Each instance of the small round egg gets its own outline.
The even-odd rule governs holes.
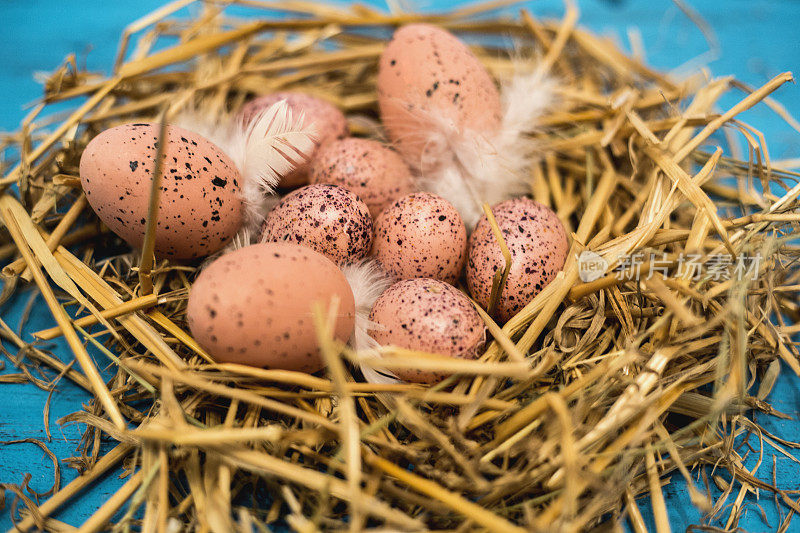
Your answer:
[[[398,282],[382,293],[375,303],[370,314],[370,321],[378,326],[370,332],[370,336],[381,345],[398,347],[460,358],[476,358],[485,342],[486,330],[484,323],[468,298],[453,286],[435,279],[422,278]],[[446,374],[414,369],[392,370],[402,380],[420,383],[435,383],[445,378]]]
[[[502,202],[491,208],[512,257],[512,262],[506,284],[498,301],[496,315],[500,322],[505,322],[527,305],[545,286],[551,282],[563,267],[567,257],[569,246],[566,231],[556,214],[546,206],[528,198],[522,197]],[[489,305],[494,274],[505,267],[505,260],[485,214],[479,221],[469,240],[469,253],[466,272],[468,289],[473,298],[486,309]]]
[[[373,217],[377,217],[390,203],[415,190],[413,177],[408,167],[397,152],[374,140],[350,137],[330,142],[320,147],[311,165],[310,183],[324,183],[340,185],[354,192],[367,204]]]
[[[233,161],[214,144],[197,134],[176,126],[167,126],[162,168],[162,180],[155,240],[155,252],[158,256],[176,259],[192,259],[212,254],[226,245],[241,227],[244,214],[244,205],[241,196],[241,177]],[[91,140],[81,156],[80,167],[81,185],[93,210],[109,228],[135,248],[141,247],[144,239],[160,124],[137,123],[117,126],[102,132]]]
[[[358,261],[369,253],[373,239],[373,221],[368,208],[354,193],[338,185],[314,184],[297,189],[288,195],[268,214],[263,227],[261,237],[261,242],[289,242],[310,247],[340,265]]]
[[[346,118],[342,112],[332,104],[322,99],[307,94],[295,92],[279,92],[257,98],[244,105],[240,112],[240,119],[243,123],[247,124],[261,112],[282,100],[286,101],[293,115],[303,114],[305,126],[313,124],[315,129],[317,149],[322,145],[330,141],[344,137],[348,131]],[[281,178],[280,187],[297,187],[308,183],[310,164],[315,159],[316,148],[307,161],[302,163],[287,175]]]
[[[467,235],[465,226],[457,210],[442,197],[426,192],[408,194],[396,201],[384,210],[375,222],[375,240],[372,248],[376,259],[387,274],[397,280],[416,278],[432,278],[454,284],[461,274],[466,258]]]
[[[355,304],[351,289],[340,269],[330,260],[310,248],[288,243],[262,243],[245,247],[219,257],[203,270],[191,288],[187,309],[187,320],[193,336],[216,361],[314,373],[325,366],[318,347],[313,321],[312,309],[315,302],[321,305],[326,314],[332,301],[338,301],[333,337],[342,342],[347,342],[354,330]]]
[[[483,133],[497,131],[501,125],[502,109],[499,92],[490,74],[464,43],[444,29],[428,24],[409,24],[397,30],[381,56],[377,80],[378,100],[381,118],[390,139],[409,164],[413,167],[425,171],[434,169],[443,149],[431,134],[442,129],[442,124],[449,124],[458,131],[471,130]]]

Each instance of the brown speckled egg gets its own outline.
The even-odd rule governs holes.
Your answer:
[[[265,109],[282,100],[286,101],[294,116],[303,112],[306,125],[313,124],[316,134],[316,143],[318,147],[330,141],[344,137],[348,131],[346,118],[342,112],[330,103],[324,100],[304,93],[288,92],[280,92],[256,98],[244,105],[240,112],[240,118],[244,123],[248,123],[259,113]],[[315,159],[315,153],[311,153],[308,161],[301,164],[293,171],[281,179],[280,187],[296,187],[308,183],[310,164]]]
[[[555,213],[545,206],[533,200],[523,197],[505,201],[494,206],[492,210],[512,257],[512,265],[504,288],[497,305],[496,314],[499,321],[505,322],[524,307],[552,280],[563,267],[567,257],[569,246],[565,229]],[[485,308],[489,305],[494,273],[504,268],[505,260],[485,214],[479,221],[470,238],[467,268],[467,281],[469,292],[476,301]]]
[[[392,346],[461,358],[476,358],[485,342],[485,325],[469,299],[455,287],[438,280],[424,278],[402,281],[394,284],[377,299],[370,314],[370,321],[379,326],[369,332],[380,345]],[[445,374],[412,369],[392,370],[402,380],[420,383],[433,383],[446,378]]]
[[[289,194],[268,214],[262,229],[261,242],[290,242],[310,247],[340,265],[358,261],[368,254],[372,245],[373,221],[366,204],[350,191],[338,185],[316,184],[303,187]]]
[[[421,192],[407,195],[387,207],[375,221],[375,235],[373,253],[387,274],[398,280],[416,278],[433,278],[453,284],[458,278],[463,268],[466,258],[467,235],[465,226],[457,210],[448,201],[431,193]]]
[[[328,143],[320,147],[311,165],[310,178],[311,183],[326,183],[340,185],[354,192],[367,204],[373,217],[377,217],[382,210],[393,201],[415,190],[412,174],[397,152],[374,140],[350,137]]]
[[[193,336],[217,361],[246,364],[252,366],[311,372],[319,371],[325,365],[319,352],[313,323],[312,308],[317,301],[326,313],[332,301],[338,298],[338,309],[334,331],[335,338],[345,343],[354,331],[355,305],[350,286],[339,268],[327,258],[309,248],[287,243],[262,243],[245,247],[219,257],[201,272],[191,289],[187,310],[187,320]]]
[[[199,135],[175,126],[168,126],[163,163],[163,173],[155,245],[156,255],[184,260],[203,257],[219,250],[231,240],[242,224],[244,209],[240,194],[240,175],[232,160],[215,145]],[[82,155],[80,162],[81,183],[90,205],[101,220],[113,231],[135,248],[143,244],[160,124],[139,123],[122,125],[104,131],[91,140]]]
[[[469,129],[483,133],[495,131],[500,127],[502,111],[499,92],[489,73],[465,44],[446,30],[427,24],[409,24],[398,29],[380,58],[377,82],[379,108],[383,123],[390,138],[406,160],[414,168],[429,170],[436,166],[433,161],[442,147],[431,141],[430,131],[437,129],[430,117],[435,116],[442,121],[452,123],[458,131]]]

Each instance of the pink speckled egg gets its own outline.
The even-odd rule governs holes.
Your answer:
[[[311,165],[310,178],[311,183],[326,183],[340,185],[354,192],[367,204],[373,217],[377,217],[382,210],[392,202],[415,190],[413,176],[405,163],[397,152],[374,140],[350,137],[328,143],[320,147]]]
[[[240,193],[240,175],[233,161],[215,145],[197,134],[175,126],[167,126],[163,162],[163,173],[154,250],[158,256],[177,259],[193,259],[215,253],[230,241],[242,225],[244,208]],[[83,153],[80,162],[81,183],[89,203],[100,219],[113,231],[134,247],[141,247],[144,239],[149,200],[160,128],[159,124],[139,123],[122,125],[103,131],[90,141]]]
[[[421,278],[396,282],[376,300],[370,315],[370,321],[379,326],[369,332],[372,338],[380,344],[433,353],[460,358],[476,358],[484,344],[486,335],[484,323],[468,298],[453,286],[435,279]],[[446,378],[445,374],[414,369],[392,370],[402,380],[420,383],[433,383]]]
[[[311,308],[318,302],[326,313],[334,298],[339,302],[335,320],[334,337],[345,343],[353,333],[355,314],[354,297],[347,281],[339,268],[330,260],[309,248],[288,243],[262,243],[245,247],[219,257],[201,272],[191,289],[187,310],[187,320],[193,336],[217,361],[239,363],[254,366],[308,372],[319,371],[324,365],[318,347]]]
[[[377,82],[379,108],[382,120],[389,137],[410,165],[421,170],[432,170],[439,160],[442,148],[430,134],[441,129],[440,123],[451,123],[457,131],[468,129],[483,133],[496,131],[500,127],[502,112],[500,96],[493,79],[473,53],[455,36],[443,29],[427,24],[409,24],[398,29],[380,58]]]
[[[356,262],[368,254],[372,245],[373,235],[373,220],[366,205],[351,191],[337,185],[316,184],[303,187],[289,194],[268,214],[262,229],[261,242],[290,242],[310,247],[340,265]]]
[[[492,210],[512,257],[512,263],[505,287],[498,301],[496,314],[499,321],[505,322],[524,307],[552,280],[563,267],[567,257],[569,246],[565,229],[555,213],[545,206],[528,198],[523,197],[505,201],[494,206]],[[467,268],[467,281],[469,292],[476,301],[485,308],[489,305],[494,273],[505,268],[505,260],[485,214],[479,221],[470,238]]]
[[[465,226],[457,210],[448,201],[431,193],[421,192],[407,195],[387,207],[375,221],[375,239],[372,252],[387,274],[398,280],[416,278],[432,278],[455,284],[463,268],[466,258],[467,235]]]
[[[342,112],[330,103],[324,100],[304,93],[288,92],[280,92],[256,98],[244,105],[240,112],[240,118],[244,123],[248,123],[261,112],[281,100],[285,99],[294,117],[303,112],[305,119],[304,125],[313,124],[316,131],[316,140],[317,148],[330,141],[344,137],[348,131],[346,118]],[[280,183],[280,187],[296,187],[308,183],[310,164],[315,158],[316,149],[310,156],[308,161],[301,164],[294,170],[282,178]]]

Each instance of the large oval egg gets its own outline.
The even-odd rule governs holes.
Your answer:
[[[457,210],[448,201],[431,193],[421,192],[407,195],[387,207],[375,221],[375,240],[373,246],[373,253],[378,262],[389,276],[397,280],[416,278],[434,278],[450,283],[455,283],[462,271],[466,258],[467,235],[465,226]]]
[[[373,306],[369,320],[377,326],[370,331],[370,336],[381,345],[398,347],[460,358],[476,358],[485,342],[485,325],[469,299],[455,287],[435,279],[413,279],[396,283],[382,293]],[[445,378],[447,374],[417,369],[392,370],[402,380],[420,383],[434,383]]]
[[[180,259],[193,259],[214,253],[227,244],[241,227],[244,209],[240,194],[240,175],[232,160],[215,145],[199,135],[175,126],[167,126],[166,131],[159,208],[155,239],[155,251],[158,256]],[[91,140],[82,154],[80,165],[81,183],[89,203],[100,219],[113,231],[135,248],[143,245],[160,124],[137,123],[118,126],[104,131]]]
[[[355,305],[350,286],[339,268],[330,260],[309,248],[287,243],[262,243],[245,247],[219,257],[201,272],[191,289],[187,310],[187,318],[192,335],[216,361],[238,363],[259,367],[302,371],[311,373],[320,370],[324,364],[319,352],[312,312],[314,304],[318,303],[326,314],[334,300],[338,301],[338,310],[335,318],[334,337],[346,343],[354,331]]]
[[[442,148],[431,133],[442,131],[442,124],[451,124],[458,132],[468,129],[483,133],[496,131],[500,126],[502,111],[499,92],[489,73],[464,43],[446,30],[427,24],[409,24],[398,29],[380,58],[377,82],[378,100],[382,121],[390,139],[412,167],[428,171],[434,168]]]
[[[550,283],[564,266],[569,248],[566,231],[555,213],[546,206],[523,196],[494,205],[492,210],[512,258],[511,266],[506,283],[497,304],[496,316],[500,322],[505,322],[527,305],[546,285]],[[469,240],[469,253],[466,272],[468,289],[473,298],[486,309],[489,305],[494,274],[505,267],[505,259],[485,214],[479,221]]]
[[[316,184],[303,187],[289,194],[274,208],[268,214],[262,229],[261,242],[291,242],[309,247],[323,254],[336,263],[341,265],[358,261],[368,254],[372,245],[373,233],[373,221],[368,208],[353,192],[336,185]]]
[[[358,195],[369,208],[371,215],[375,217],[392,202],[415,190],[413,177],[408,167],[397,152],[374,140],[350,137],[330,142],[320,147],[311,165],[310,178],[311,183],[325,183],[343,186]]]
[[[316,150],[327,142],[344,137],[348,130],[346,118],[342,112],[332,104],[320,98],[308,94],[295,92],[279,92],[257,98],[244,105],[240,112],[240,120],[247,124],[260,113],[281,100],[285,100],[293,115],[298,116],[301,112],[304,117],[304,125],[312,124],[316,133],[316,149],[309,157],[308,161],[302,163],[287,175],[282,177],[279,186],[284,187],[295,187],[309,183],[309,176],[310,164],[315,158]]]

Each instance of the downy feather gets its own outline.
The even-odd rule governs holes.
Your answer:
[[[374,260],[366,260],[358,263],[343,266],[342,270],[349,283],[354,296],[355,304],[355,323],[354,332],[350,340],[350,344],[356,353],[357,357],[380,357],[380,345],[370,336],[369,331],[381,327],[369,320],[369,316],[376,299],[391,285],[391,281]],[[394,375],[387,371],[378,371],[366,364],[360,363],[360,368],[365,380],[370,383],[395,383],[400,381]]]
[[[540,115],[553,104],[553,80],[538,70],[528,73],[518,73],[501,86],[502,122],[497,132],[485,133],[467,129],[459,129],[452,119],[426,110],[424,122],[432,125],[425,142],[436,150],[428,150],[436,161],[423,161],[419,168],[434,168],[418,177],[420,188],[444,197],[454,205],[470,230],[483,213],[482,206],[485,202],[491,205],[525,193],[530,165],[537,155],[535,144],[526,135],[536,129]]]
[[[242,197],[247,207],[248,225],[255,227],[260,225],[270,204],[267,200],[273,193],[280,179],[309,157],[315,146],[316,127],[305,124],[304,114],[295,115],[285,101],[280,101],[263,110],[247,124],[228,114],[209,117],[198,109],[188,109],[177,116],[173,123],[202,135],[215,144],[231,158],[242,176]]]

